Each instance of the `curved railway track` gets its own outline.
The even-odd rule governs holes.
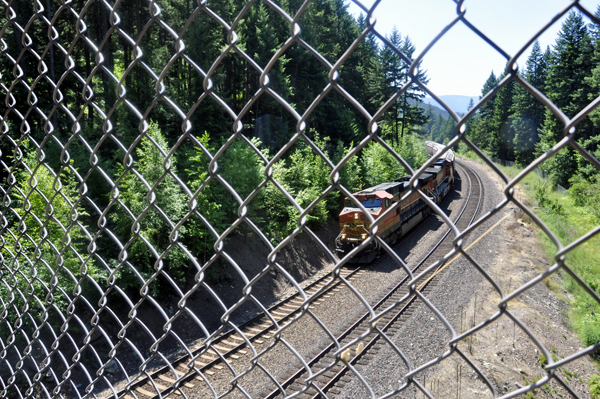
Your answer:
[[[171,361],[169,365],[139,376],[127,387],[116,393],[117,397],[141,399],[187,396],[184,391],[194,389],[194,378],[203,381],[222,369],[248,352],[248,343],[262,344],[272,339],[272,332],[275,326],[270,318],[263,313],[213,339],[208,345],[201,346],[187,355]],[[293,319],[309,301],[311,309],[321,303],[323,298],[332,295],[339,289],[340,281],[333,273],[328,273],[303,289],[309,300],[305,301],[299,293],[281,301],[267,309],[272,318],[281,326]],[[338,360],[331,354],[336,350],[333,345],[325,348],[308,363],[311,368],[316,365],[326,371],[317,371],[312,377],[319,381],[320,391],[324,392],[338,385],[348,368],[333,366]],[[293,392],[302,391],[302,397],[317,397],[321,395],[312,384],[307,391],[305,383],[300,383],[306,375],[306,369],[300,369],[282,384],[280,389],[267,394],[268,398],[282,397],[281,389],[285,390],[287,397]],[[461,165],[469,182],[470,192],[464,208],[455,222],[461,232],[475,216],[481,200],[473,201],[473,187],[480,184],[477,176],[465,167]],[[424,259],[415,267],[414,271],[423,270],[433,263],[438,253],[445,254],[454,246],[448,237],[450,229]],[[375,305],[374,309],[384,309],[407,294],[406,278]],[[365,314],[338,337],[338,342],[344,343],[356,338],[358,333],[365,330],[364,325],[368,320],[368,314]],[[393,328],[392,324],[403,315],[410,316],[413,299],[409,301],[392,317],[385,316],[379,320],[379,325],[385,325],[384,329]],[[340,276],[350,281],[359,277],[366,270],[359,267],[345,268],[340,269]],[[362,358],[376,344],[377,336],[364,338],[365,348],[361,354],[350,361],[351,365]],[[419,288],[427,290],[437,279],[426,276],[424,286]],[[422,230],[422,223],[400,242]],[[385,254],[370,264],[371,268],[386,258]],[[473,213],[468,222],[461,222],[466,214]],[[476,208],[471,213],[467,210],[476,201]],[[203,374],[204,378],[199,375],[196,370]],[[112,391],[109,397],[115,397]]]
[[[269,332],[275,326],[266,314],[260,314],[238,326],[239,332],[232,329],[215,338],[208,346],[204,345],[191,352],[192,356],[184,356],[174,360],[169,365],[153,371],[131,384],[129,390],[135,392],[125,394],[127,388],[117,392],[117,397],[123,397],[129,399],[161,398],[171,394],[182,394],[178,387],[194,388],[193,379],[203,380],[194,369],[187,366],[193,362],[195,368],[207,376],[213,375],[215,371],[223,369],[225,363],[237,360],[239,356],[247,353],[247,342],[261,344],[266,340],[271,339]],[[268,313],[282,326],[300,312],[302,306],[305,302],[298,293],[267,308]],[[329,273],[303,288],[307,298],[311,298],[311,308],[320,304],[319,299],[335,291],[340,283],[339,279],[334,281],[333,273]],[[340,275],[349,280],[359,277],[365,270],[359,267],[341,269]],[[243,339],[240,334],[244,335]]]
[[[417,297],[414,293],[410,298],[406,299],[410,292],[407,276],[379,301],[373,307],[374,311],[387,309],[403,301],[401,305],[387,312],[374,323],[371,320],[371,315],[367,312],[337,337],[338,346],[333,342],[307,363],[310,368],[310,373],[304,367],[294,373],[275,390],[263,396],[267,399],[287,397],[308,398],[314,399],[327,397],[326,392],[337,393],[351,379],[344,376],[349,370],[348,364],[353,365],[360,361],[370,360],[381,346],[377,344],[382,337],[371,325],[377,324],[379,331],[393,334],[398,330],[399,326],[413,314]],[[420,274],[423,270],[427,271],[421,279],[422,283],[415,289],[426,295],[435,286],[441,275],[443,263],[430,270],[427,269],[450,251],[454,246],[450,228],[429,253],[412,270],[413,274]],[[479,211],[483,198],[483,188],[481,180],[474,172],[464,165],[460,165],[469,183],[469,194],[464,206],[454,223],[461,232],[473,222]],[[360,340],[362,346],[354,357],[350,357],[350,350],[343,352],[342,356],[346,358],[347,364],[341,362],[334,354],[341,347],[360,338],[364,331],[372,331]]]

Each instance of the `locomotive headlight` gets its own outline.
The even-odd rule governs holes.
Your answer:
[[[361,239],[364,240],[366,239],[367,234],[361,234]]]
[[[359,217],[358,213],[355,213],[354,215],[354,219],[357,220]]]
[[[342,234],[341,238],[344,239],[346,238],[346,234]]]

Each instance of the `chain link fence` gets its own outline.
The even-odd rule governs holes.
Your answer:
[[[485,380],[493,397],[501,396],[485,374],[459,345],[502,316],[508,316],[545,357],[544,373],[530,385],[509,391],[510,398],[555,381],[572,395],[577,396],[556,370],[595,351],[600,343],[574,351],[559,360],[509,308],[512,301],[538,283],[561,270],[586,292],[592,302],[600,303],[599,295],[570,268],[565,257],[600,231],[598,226],[566,246],[531,210],[513,196],[515,184],[568,145],[599,170],[599,161],[582,147],[575,128],[599,103],[598,97],[572,119],[517,73],[516,60],[553,21],[543,28],[512,58],[468,20],[463,2],[458,0],[456,16],[414,60],[374,27],[378,2],[369,7],[355,1],[367,16],[356,35],[335,59],[309,38],[314,20],[307,17],[321,4],[313,1],[279,3],[267,0],[216,4],[205,1],[2,1],[1,61],[2,131],[0,137],[2,172],[0,319],[0,386],[3,397],[148,397],[164,390],[188,397],[252,396],[245,377],[259,371],[271,379],[273,389],[283,380],[267,363],[279,344],[304,367],[306,342],[295,344],[284,335],[294,325],[309,317],[337,346],[336,356],[347,363],[347,349],[311,309],[319,297],[307,295],[299,273],[283,265],[284,253],[299,237],[309,237],[342,284],[377,321],[384,312],[374,310],[342,272],[348,259],[340,259],[309,222],[331,195],[352,196],[341,177],[343,168],[373,141],[382,145],[415,178],[434,162],[433,158],[415,171],[383,137],[378,123],[412,87],[421,89],[444,106],[444,102],[420,80],[419,64],[433,46],[456,25],[465,25],[507,59],[509,74],[462,118],[445,106],[459,125],[446,150],[464,142],[504,180],[505,201],[484,216],[480,224],[498,215],[508,203],[516,205],[538,225],[556,248],[554,263],[526,284],[506,294],[480,266],[479,273],[493,285],[499,296],[496,313],[464,332],[455,330],[430,301],[422,300],[447,329],[446,353],[424,364],[413,363],[396,347],[393,353],[406,367],[405,378],[386,392],[431,397],[441,393],[418,376],[449,357],[461,357]],[[564,124],[564,139],[510,180],[470,140],[464,123],[494,95],[511,81],[523,87]],[[343,67],[372,36],[405,62],[408,79],[373,111],[356,92]],[[324,123],[330,116],[327,100],[335,97],[364,120],[355,144],[334,162],[308,128],[313,123]],[[321,165],[327,187],[308,201],[301,201],[279,179],[278,166],[302,142]],[[287,90],[286,64],[314,62],[326,78],[319,92],[298,107]],[[284,325],[266,307],[277,301],[273,277],[285,280],[286,287],[301,293],[300,314]],[[276,216],[254,212],[251,204],[265,191],[283,204],[291,209],[285,216],[293,226],[283,234],[267,233],[265,228]],[[239,325],[252,315],[263,313],[275,327],[271,332],[274,343],[262,347],[246,338]],[[226,331],[234,331],[250,353],[247,365],[239,369],[215,342]],[[198,363],[212,356],[229,370],[229,378],[217,380]],[[458,233],[452,254],[458,253],[477,264],[462,248],[462,240],[474,227]],[[258,39],[254,43],[239,33],[253,17]],[[576,1],[566,4],[559,17],[575,8],[597,23],[593,14]],[[281,43],[268,42],[270,28],[288,32]],[[262,175],[256,183],[245,171],[258,161]],[[135,391],[136,384],[149,376],[154,392]],[[234,132],[220,144],[211,137],[210,130]],[[259,257],[260,266],[250,273],[243,263],[251,256]],[[231,248],[255,245],[263,249],[240,255]],[[242,160],[234,171],[225,168],[227,157]],[[370,330],[390,342],[390,338],[374,322]],[[421,276],[408,273],[411,286],[419,285]],[[158,378],[153,372],[162,367],[170,377]],[[175,360],[187,356],[186,363],[176,366]],[[227,202],[215,203],[213,198],[228,198]],[[441,209],[429,201],[441,217]],[[315,384],[311,376],[304,385]]]

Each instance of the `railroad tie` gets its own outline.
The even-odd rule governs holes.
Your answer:
[[[230,346],[235,347],[239,345],[244,342],[234,342],[226,340],[225,340],[220,343]],[[238,339],[242,340],[241,338]]]
[[[177,383],[175,382],[177,381],[164,375],[160,375],[158,378],[173,385],[173,384]],[[182,385],[188,388],[194,388],[194,385],[189,383],[185,383]]]
[[[139,387],[135,389],[136,391],[142,394],[151,397],[153,397],[158,394],[155,392],[148,391],[140,387]],[[159,390],[159,392],[163,392],[169,388],[167,387],[166,387],[155,382],[154,383],[149,385],[153,385],[153,388],[155,388]],[[181,391],[177,390],[172,391],[177,395],[181,395]]]
[[[289,313],[286,313],[278,311],[271,311],[270,313],[273,315],[282,316],[280,317],[285,317],[289,315]]]

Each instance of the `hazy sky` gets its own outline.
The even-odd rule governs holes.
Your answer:
[[[493,70],[496,75],[502,73],[507,60],[460,21],[426,54],[422,64],[423,69],[427,69],[430,80],[428,86],[439,95],[456,95],[479,96],[484,82]],[[571,2],[566,0],[467,0],[463,3],[466,8],[466,18],[484,34],[511,56],[516,53],[540,29]],[[427,45],[456,15],[456,4],[451,0],[381,0],[374,14],[377,19],[376,30],[386,35],[390,33],[394,25],[403,36],[408,35],[416,47],[415,58]],[[553,46],[565,16],[557,21],[538,39],[543,50],[549,45]],[[581,0],[580,3],[592,13],[596,12],[598,0]],[[525,69],[525,61],[530,52],[530,47],[520,58],[518,63],[521,69]],[[352,2],[349,9],[355,16],[360,12],[360,8]],[[363,4],[370,7],[374,0],[365,0]]]

